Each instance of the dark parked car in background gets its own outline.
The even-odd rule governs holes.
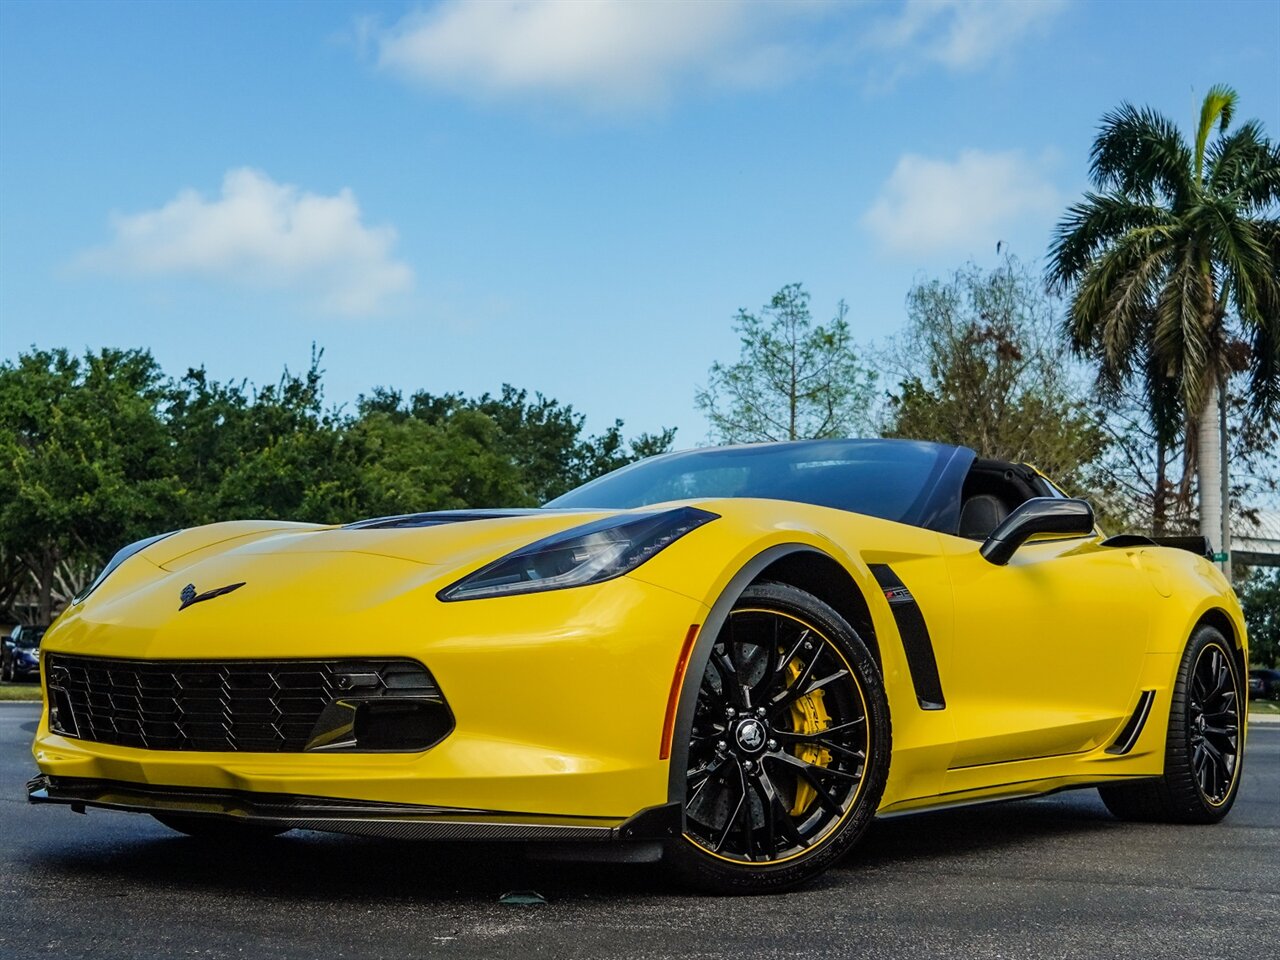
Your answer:
[[[1261,668],[1251,669],[1249,676],[1249,699],[1280,700],[1280,670]]]
[[[11,635],[4,638],[0,651],[0,680],[7,681],[39,679],[39,646],[46,627],[17,626]]]

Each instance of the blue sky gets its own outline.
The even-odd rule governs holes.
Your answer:
[[[631,433],[673,424],[686,447],[706,437],[692,397],[712,361],[738,354],[730,320],[738,307],[756,308],[786,282],[806,283],[819,321],[844,297],[860,340],[881,340],[901,327],[909,284],[965,262],[994,263],[997,240],[1031,262],[1041,257],[1056,217],[1085,186],[1087,151],[1099,117],[1125,99],[1154,106],[1188,126],[1206,87],[1224,81],[1240,90],[1242,112],[1280,135],[1280,2],[700,3],[42,3],[0,2],[0,359],[35,346],[147,346],[171,374],[203,363],[215,377],[273,381],[283,367],[304,368],[313,341],[324,348],[330,401],[349,402],[375,385],[477,394],[510,382],[573,404],[597,430],[622,417]]]

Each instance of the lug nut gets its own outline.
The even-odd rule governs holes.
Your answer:
[[[727,751],[728,747],[727,743],[724,741],[719,741],[716,745],[717,751],[722,752]]]
[[[764,717],[768,714],[766,708],[762,706],[762,707],[757,708],[756,713],[758,717]]]
[[[726,707],[726,716],[731,718],[736,715],[736,710],[732,707]]]
[[[771,739],[767,743],[767,748],[772,751],[778,749],[778,741]]]
[[[751,772],[754,768],[754,762],[750,760],[746,760],[743,765],[744,770]]]

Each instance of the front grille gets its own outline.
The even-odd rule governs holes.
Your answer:
[[[374,749],[424,749],[452,730],[452,718],[429,672],[418,662],[406,659],[320,660],[238,660],[206,661],[114,659],[48,654],[45,665],[52,729],[57,733],[99,743],[156,750],[207,751],[296,752],[308,749],[360,749],[356,739],[364,712],[393,716],[412,709],[415,743],[401,744],[387,738],[386,722],[362,725],[373,732]]]

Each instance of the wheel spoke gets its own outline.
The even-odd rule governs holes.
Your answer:
[[[798,638],[788,654],[780,660],[775,669],[775,675],[781,674],[785,669],[799,654],[811,631],[807,628],[802,629]]]
[[[747,774],[743,768],[739,766],[740,783],[742,794],[742,800],[739,807],[745,819],[743,823],[744,845],[744,853],[747,860],[754,860],[753,851],[755,840],[752,819],[751,805],[748,799],[749,793]]]
[[[813,742],[814,737],[830,738],[836,734],[852,733],[858,727],[865,723],[865,717],[861,717],[837,725],[829,726],[813,734],[808,734],[801,732],[777,730],[774,734],[777,739],[787,742]]]
[[[778,793],[769,774],[762,770],[759,779],[763,788],[767,789],[772,813],[771,819],[789,841],[795,845],[803,848],[809,845],[807,840],[803,837]]]
[[[720,852],[729,836],[738,817],[739,813],[746,801],[745,788],[739,795],[738,801],[733,811],[727,819],[722,833],[714,848],[715,852]]]
[[[735,665],[730,658],[722,651],[713,651],[712,661],[721,677],[723,689],[727,699],[731,699],[738,708],[745,708],[742,692],[743,688]]]
[[[814,771],[828,769],[799,761],[785,754],[773,758],[782,760],[787,765],[795,769],[799,775],[812,787],[819,802],[829,813],[839,815],[843,814],[843,807],[830,794],[823,783],[819,780]]]
[[[715,777],[726,762],[726,758],[718,757],[699,771],[691,771],[687,782],[692,789],[686,803],[686,808],[691,806],[709,782]]]
[[[784,752],[769,755],[771,759],[775,759],[788,766],[794,768],[805,775],[826,775],[850,782],[856,782],[861,779],[860,775],[830,767],[821,766],[804,760]]]
[[[769,706],[771,714],[775,714],[801,697],[813,674],[819,659],[826,646],[826,639],[820,639],[816,645],[812,655],[807,663],[791,685],[783,689],[771,699]]]

